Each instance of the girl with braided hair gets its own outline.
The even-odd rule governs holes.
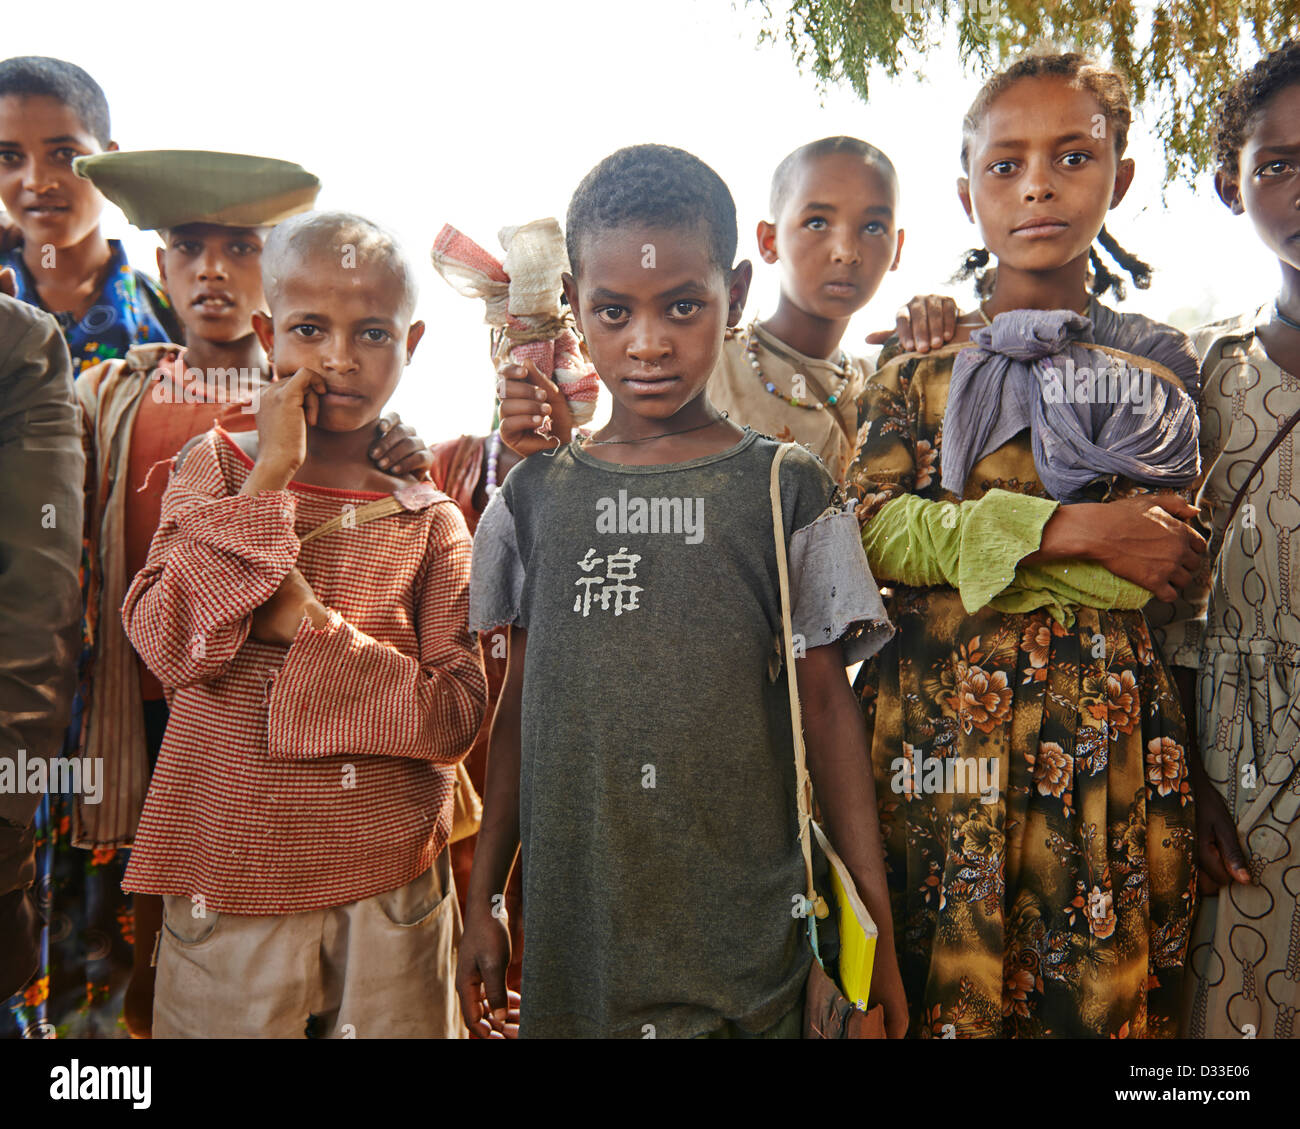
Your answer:
[[[953,344],[883,362],[859,401],[860,446],[845,485],[857,508],[870,570],[892,589],[887,606],[898,633],[862,669],[855,685],[868,729],[899,958],[914,1033],[931,1037],[1159,1037],[1174,1034],[1197,890],[1193,785],[1180,697],[1142,609],[1153,596],[1170,601],[1198,568],[1205,541],[1184,523],[1196,512],[1178,493],[1197,477],[1196,358],[1182,333],[1100,305],[1097,293],[1111,276],[1093,258],[1106,213],[1126,195],[1135,167],[1123,156],[1131,115],[1123,78],[1079,55],[1031,55],[987,83],[964,120],[959,196],[996,263],[977,314],[956,324]],[[1072,381],[1086,371],[1115,377],[1109,387]],[[1119,252],[1138,282],[1144,266]],[[969,788],[972,769],[993,787]]]
[[[905,350],[925,354],[948,343],[964,341],[998,312],[1046,302],[1081,313],[1092,321],[1091,341],[1147,356],[1171,369],[1195,397],[1200,366],[1184,333],[1135,313],[1120,313],[1101,302],[1109,292],[1117,302],[1126,298],[1125,275],[1137,289],[1149,289],[1152,267],[1119,244],[1103,224],[1104,210],[1093,223],[1071,226],[1069,238],[1059,238],[1065,227],[1057,222],[1038,232],[1008,232],[966,252],[951,282],[973,279],[979,306],[962,316],[950,298],[934,295],[915,297],[897,312],[896,342],[874,333],[867,340],[886,345],[877,363],[881,366]],[[985,227],[973,209],[970,186],[981,170],[972,171],[973,144],[989,114],[1005,93],[1027,82],[1058,80],[1096,102],[1082,122],[1084,140],[1092,144],[1111,142],[1118,170],[1106,211],[1118,205],[1127,193],[1134,171],[1133,160],[1123,158],[1133,117],[1125,77],[1079,53],[1031,53],[987,80],[964,118],[960,156],[964,176],[958,181],[958,193],[970,222]],[[1008,134],[1009,149],[992,157],[1000,172],[989,178],[1006,180],[1019,155],[1010,151],[1024,142]],[[1062,161],[1080,162],[1067,143],[1058,155]],[[1052,273],[1052,280],[1040,290],[1036,283],[1043,269]],[[1043,107],[1029,107],[1033,119],[1043,118]],[[980,196],[991,208],[990,192]]]

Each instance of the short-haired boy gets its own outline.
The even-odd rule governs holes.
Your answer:
[[[454,1036],[462,1030],[450,979],[460,924],[447,857],[456,763],[472,745],[487,697],[478,642],[467,628],[469,535],[455,503],[428,485],[378,470],[367,457],[376,423],[425,327],[413,318],[416,291],[411,266],[392,238],[359,216],[314,212],[285,221],[268,238],[261,267],[270,314],[256,314],[253,326],[280,380],[262,391],[255,434],[213,430],[186,454],[164,497],[162,523],[122,610],[131,643],[172,695],[170,716],[123,887],[165,896],[164,922],[155,996],[154,1036]],[[394,511],[369,521],[363,507],[395,496]]]
[[[801,442],[819,456],[838,482],[843,478],[858,445],[857,399],[871,371],[870,363],[840,348],[851,318],[871,300],[886,274],[899,265],[905,232],[897,226],[898,180],[890,159],[876,147],[852,137],[832,136],[803,145],[785,157],[773,174],[769,200],[772,219],[758,222],[756,235],[761,258],[781,269],[781,294],[774,314],[741,330],[730,328],[708,389],[711,402],[734,421],[777,439]],[[555,447],[555,441],[530,434],[545,414],[553,416],[552,434],[567,442],[572,429],[565,402],[546,378],[512,365],[503,374],[507,381],[502,412],[502,439],[524,455]]]
[[[492,731],[483,822],[467,902],[467,923],[457,980],[465,1016],[476,1034],[506,1034],[509,930],[497,908],[516,854],[523,844],[524,936],[521,1036],[799,1036],[811,956],[790,906],[803,887],[790,708],[774,645],[783,621],[768,480],[779,445],[720,416],[705,390],[723,346],[724,330],[740,320],[749,269],[733,267],[737,224],[731,195],[712,168],[682,150],[648,144],[621,150],[597,165],[576,191],[565,223],[571,267],[563,287],[596,369],[615,401],[610,423],[592,438],[519,463],[489,504],[475,534],[472,621],[476,628],[510,625],[508,670]],[[797,446],[780,468],[783,526],[792,565],[792,629],[808,643],[797,664],[810,767],[829,834],[881,930],[873,989],[894,1035],[908,1023],[889,924],[879,833],[861,720],[843,668],[877,649],[891,633],[861,548],[856,522],[820,461]]]
[[[274,223],[312,207],[319,187],[318,178],[293,163],[267,158],[207,151],[168,150],[106,153],[76,160],[74,169],[121,209],[138,228],[157,231],[164,244],[156,252],[158,271],[181,326],[184,341],[134,345],[125,356],[87,368],[76,380],[87,460],[87,578],[86,615],[91,674],[82,723],[82,755],[105,765],[100,802],[72,806],[72,844],[97,851],[105,866],[124,867],[112,849],[130,845],[166,725],[167,708],[163,686],[133,652],[117,615],[131,580],[143,566],[159,520],[168,463],[184,445],[219,422],[230,432],[253,429],[258,396],[269,372],[251,318],[263,305],[261,249]],[[162,901],[143,894],[130,900],[134,962],[122,1009],[131,1036],[147,1037],[152,1017],[152,958],[161,922]],[[377,428],[372,461],[392,456],[400,473],[420,474],[430,459],[409,453],[424,448],[408,427],[389,415]]]

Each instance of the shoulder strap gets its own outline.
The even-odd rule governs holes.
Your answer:
[[[789,577],[779,474],[781,463],[794,444],[785,442],[778,449],[771,464],[770,493],[782,615],[783,653],[785,658],[793,736],[799,833],[804,862],[807,889],[805,911],[821,918],[827,915],[829,909],[817,893],[814,885],[811,848],[812,786],[807,767],[800,704],[798,693],[791,621]]]
[[[1181,390],[1186,391],[1184,383],[1172,370],[1158,362],[1117,348],[1091,343],[1083,343],[1086,348],[1094,349],[1129,363],[1134,367],[1151,371],[1153,375]]]
[[[1222,527],[1224,536],[1246,495],[1255,476],[1261,469],[1272,454],[1291,431],[1300,423],[1300,411],[1296,411],[1282,426],[1253,465],[1233,499],[1226,519]]]
[[[338,515],[311,530],[299,540],[304,544],[344,527],[352,528],[403,510],[404,508],[394,496],[390,495],[384,498],[365,504],[352,511]]]

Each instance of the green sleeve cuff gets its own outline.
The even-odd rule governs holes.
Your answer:
[[[1014,613],[1046,608],[1054,620],[1066,627],[1072,627],[1075,621],[1074,608],[1081,606],[1101,609],[1134,610],[1143,608],[1152,598],[1151,593],[1137,585],[1116,576],[1099,564],[1077,560],[1062,560],[1040,565],[1018,567],[1013,584],[989,602],[999,611]]]
[[[978,500],[962,503],[961,541],[955,583],[967,613],[989,605],[994,596],[1015,583],[1018,561],[1040,549],[1044,527],[1059,506],[1056,501],[994,489]]]

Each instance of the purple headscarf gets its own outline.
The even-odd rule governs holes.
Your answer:
[[[942,487],[961,497],[973,464],[1028,426],[1036,469],[1050,496],[1065,503],[1087,501],[1086,487],[1105,475],[1121,475],[1143,486],[1172,489],[1191,483],[1199,473],[1198,421],[1195,403],[1187,393],[1139,365],[1140,358],[1120,359],[1080,340],[1092,331],[1092,321],[1072,311],[1017,310],[998,315],[991,325],[972,333],[973,346],[956,354],[942,434]]]

